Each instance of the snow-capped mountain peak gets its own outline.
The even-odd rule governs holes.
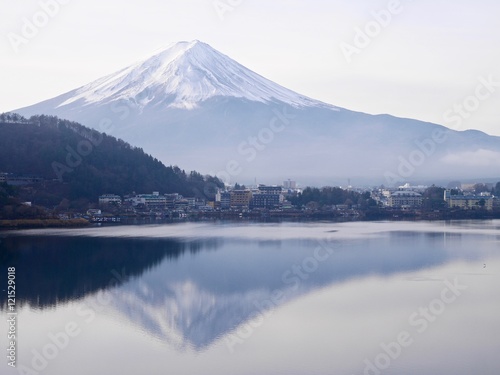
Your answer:
[[[318,101],[311,99],[280,86],[250,70],[204,43],[197,40],[189,42],[180,42],[172,44],[164,50],[155,55],[73,91],[65,95],[65,100],[57,106],[62,107],[83,99],[83,105],[121,100],[131,101],[140,108],[150,105],[164,104],[168,107],[186,108],[188,109],[197,107],[199,103],[216,96],[241,98],[258,102],[269,102],[278,101],[297,107],[334,107]]]
[[[397,184],[410,181],[435,182],[450,179],[494,177],[500,165],[500,138],[465,132],[446,131],[446,142],[436,144],[433,134],[447,130],[439,125],[384,115],[371,115],[339,108],[296,93],[266,79],[202,42],[195,41],[176,43],[154,55],[117,72],[59,96],[14,111],[25,116],[37,114],[53,115],[80,123],[123,139],[153,155],[167,164],[218,175],[227,183],[254,181],[256,176],[274,183],[292,177],[308,184],[341,184],[351,177],[372,184]],[[425,168],[412,162],[413,154],[425,153]],[[435,151],[428,156],[422,146],[432,141]]]

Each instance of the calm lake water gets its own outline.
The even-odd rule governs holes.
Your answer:
[[[347,374],[500,375],[500,221],[459,222],[291,223],[270,224],[196,223],[88,228],[75,230],[31,230],[0,234],[1,289],[6,289],[7,267],[16,267],[17,316],[16,327],[16,369],[9,367],[5,355],[0,360],[0,374],[95,375],[225,374],[300,375]],[[7,294],[3,291],[1,297],[0,344],[8,349]]]

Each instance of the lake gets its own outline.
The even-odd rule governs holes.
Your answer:
[[[16,294],[15,345],[16,369],[8,366],[9,359],[3,356],[0,374],[97,375],[224,374],[306,375],[347,374],[498,375],[500,371],[500,221],[459,221],[455,222],[411,222],[289,223],[258,224],[240,223],[185,223],[133,226],[95,227],[72,230],[50,229],[0,233],[0,252],[2,279],[0,341],[4,350],[11,345],[7,335],[11,325],[6,291],[8,267],[15,267]]]

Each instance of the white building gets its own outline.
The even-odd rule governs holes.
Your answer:
[[[129,199],[133,206],[143,205],[149,209],[156,208],[165,208],[167,203],[167,198],[159,194],[159,192],[154,192],[151,194],[143,194],[137,195]]]

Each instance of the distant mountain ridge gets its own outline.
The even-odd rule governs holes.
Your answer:
[[[400,182],[439,179],[462,179],[478,177],[498,177],[500,164],[500,138],[476,131],[452,131],[440,125],[385,115],[371,115],[347,110],[306,97],[280,86],[250,70],[204,43],[194,41],[175,43],[156,55],[72,91],[17,111],[27,116],[42,113],[66,118],[126,140],[166,162],[217,175],[227,183],[252,182],[278,183],[289,178],[308,184],[322,185],[345,184],[350,177],[354,183],[395,184]],[[436,132],[446,132],[446,139],[439,143],[433,138]]]

